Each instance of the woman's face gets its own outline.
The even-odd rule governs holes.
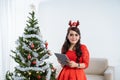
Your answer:
[[[76,32],[72,30],[71,29],[68,35],[68,39],[72,45],[75,45],[78,41],[80,39],[80,35]]]

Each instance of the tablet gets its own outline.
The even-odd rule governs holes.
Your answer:
[[[70,61],[68,57],[64,54],[58,53],[54,53],[55,55],[62,65],[67,65],[68,63],[68,61]]]

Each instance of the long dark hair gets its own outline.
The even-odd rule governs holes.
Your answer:
[[[62,51],[63,55],[64,53],[65,55],[68,50],[70,46],[70,43],[68,39],[68,35],[70,31],[71,30],[72,30],[78,33],[80,36],[81,37],[80,31],[79,28],[75,27],[69,27],[67,31],[67,33],[65,41],[62,47],[61,53]],[[80,56],[81,58],[82,52],[80,46],[81,46],[80,39],[79,39],[75,46],[73,47],[75,47],[76,55],[77,57],[76,62],[79,62]]]

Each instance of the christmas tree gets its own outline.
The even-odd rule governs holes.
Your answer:
[[[46,61],[46,59],[48,59],[51,54],[50,50],[48,50],[48,43],[45,41],[43,41],[38,24],[38,20],[35,17],[35,12],[33,11],[28,14],[30,14],[30,18],[28,15],[28,18],[26,26],[24,30],[23,36],[18,38],[17,42],[16,40],[17,48],[16,46],[15,50],[10,50],[15,54],[10,56],[15,60],[16,63],[17,61],[18,65],[17,67],[16,65],[14,72],[7,71],[6,76],[6,80],[55,80],[55,76],[56,70],[50,62]]]

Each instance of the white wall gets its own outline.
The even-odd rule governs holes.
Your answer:
[[[95,57],[106,58],[109,60],[109,64],[115,66],[116,74],[116,80],[119,80],[120,78],[118,75],[119,73],[120,75],[120,62],[119,64],[120,58],[120,41],[120,17],[120,1],[118,0],[47,0],[49,1],[42,2],[39,4],[38,9],[38,15],[41,32],[43,36],[44,39],[48,41],[49,45],[49,49],[53,52],[60,52],[62,44],[63,44],[65,37],[67,28],[69,27],[68,25],[68,21],[71,20],[79,20],[81,24],[79,28],[80,28],[82,36],[82,43],[86,44],[88,47],[90,53],[90,57]],[[56,57],[54,55],[50,58],[52,60],[50,61],[55,61]],[[57,65],[57,61],[53,64]]]

